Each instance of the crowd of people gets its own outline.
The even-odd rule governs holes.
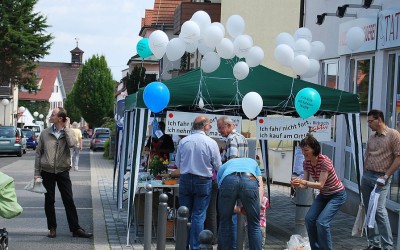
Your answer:
[[[263,249],[265,233],[261,228],[265,226],[265,214],[266,202],[261,171],[257,161],[248,157],[248,144],[246,138],[235,130],[235,125],[231,118],[222,115],[217,121],[218,131],[226,139],[224,147],[220,148],[215,140],[208,136],[212,126],[208,117],[200,114],[193,122],[191,134],[180,140],[176,151],[175,164],[178,168],[167,176],[172,177],[179,177],[179,204],[188,208],[190,225],[187,246],[191,249],[199,249],[199,234],[205,228],[211,230],[215,236],[214,243],[218,242],[218,249],[229,250],[237,248],[237,213],[243,213],[246,217],[248,248],[254,250]],[[74,122],[71,127],[66,111],[62,108],[55,108],[50,117],[51,126],[42,132],[36,150],[34,178],[43,178],[43,184],[47,191],[45,195],[45,211],[50,238],[55,238],[57,226],[55,208],[55,187],[58,186],[65,209],[70,230],[74,237],[90,238],[94,235],[85,231],[79,224],[77,211],[73,200],[72,185],[69,173],[72,165],[78,171],[79,150],[82,150],[82,135]],[[367,237],[369,245],[365,250],[393,249],[393,239],[386,207],[386,198],[393,175],[400,165],[400,134],[397,130],[389,128],[385,124],[383,112],[379,110],[371,110],[368,114],[368,125],[374,133],[370,135],[366,148],[364,170],[360,191],[367,208],[372,190],[380,194],[377,204],[374,228],[368,228]],[[291,183],[294,189],[314,188],[319,191],[305,217],[305,222],[311,249],[334,249],[331,237],[330,224],[341,207],[347,201],[347,191],[337,175],[331,159],[321,153],[320,143],[309,133],[300,143],[304,159],[303,166],[304,176],[292,178]],[[159,122],[159,128],[163,134],[156,140],[145,145],[157,154],[168,154],[174,151],[173,139],[164,133],[166,124]]]

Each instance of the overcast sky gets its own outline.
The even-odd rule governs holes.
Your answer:
[[[83,58],[84,62],[96,54],[105,56],[107,61],[108,67],[111,69],[114,79],[118,81],[121,79],[121,71],[127,68],[127,62],[136,52],[136,45],[139,38],[138,34],[140,30],[141,20],[145,13],[145,9],[152,9],[154,5],[154,0],[45,0],[39,0],[35,8],[35,12],[40,12],[47,17],[47,24],[51,26],[48,30],[54,37],[53,44],[47,56],[40,61],[59,62],[71,62],[71,56],[70,51],[76,47],[76,42],[75,38],[78,38],[79,48],[84,51]]]

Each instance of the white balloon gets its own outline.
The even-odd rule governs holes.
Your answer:
[[[355,26],[357,27],[353,27],[348,30],[346,36],[346,41],[347,45],[350,50],[355,51],[357,50],[364,44],[365,40],[365,34],[362,28]]]
[[[310,43],[312,40],[312,35],[311,31],[308,28],[302,27],[298,29],[297,29],[294,35],[294,37],[295,41],[301,38],[303,38],[309,41]]]
[[[221,41],[224,36],[223,32],[222,31],[218,26],[214,25],[209,25],[204,32],[204,40],[207,46],[212,48],[213,47],[214,47]]]
[[[224,37],[225,35],[225,27],[219,22],[215,22],[211,23],[212,26],[216,26],[221,29],[221,30],[223,34]]]
[[[243,111],[248,118],[251,119],[255,118],[261,111],[263,107],[263,100],[261,96],[256,92],[248,92],[243,98],[242,103],[242,107]]]
[[[200,97],[198,104],[199,108],[202,108],[200,109],[204,108],[204,103],[203,98]]]
[[[224,37],[216,47],[216,50],[218,54],[221,58],[228,59],[232,59],[235,55],[233,51],[234,47],[233,42],[229,39]]]
[[[171,61],[175,61],[179,59],[183,56],[185,52],[186,46],[185,42],[183,40],[179,38],[175,38],[171,39],[167,46],[166,52],[167,58]]]
[[[169,41],[168,37],[165,32],[164,32],[160,30],[155,30],[157,31],[152,32],[149,37],[149,45],[150,49],[154,55],[157,59],[161,59],[164,55],[166,51],[167,46]]]
[[[186,49],[185,47],[186,52],[193,53],[196,51],[199,43],[197,40],[196,42],[192,43],[185,43],[186,45]]]
[[[318,74],[319,70],[320,70],[320,66],[319,61],[318,61],[314,59],[309,59],[309,68],[307,72],[300,76],[305,77],[312,77]]]
[[[220,58],[217,53],[213,52],[207,52],[203,57],[201,61],[201,66],[202,70],[206,73],[210,73],[214,71],[219,68],[220,62]]]
[[[238,62],[237,62],[233,68],[233,75],[234,75],[236,79],[241,80],[245,79],[248,76],[249,72],[249,67],[246,62],[240,61]]]
[[[253,42],[250,36],[250,39],[248,35],[240,35],[236,37],[233,43],[234,47],[234,52],[237,57],[241,58],[245,57],[250,49],[253,45]]]
[[[295,56],[293,61],[292,64],[292,68],[297,75],[302,75],[308,71],[309,69],[310,62],[307,56],[303,55],[299,55]]]
[[[249,51],[246,56],[245,59],[249,67],[255,67],[257,66],[263,61],[264,57],[264,53],[263,49],[257,46],[253,46]]]
[[[214,50],[214,48],[211,48],[206,45],[204,39],[200,39],[199,42],[198,47],[198,51],[199,49],[200,54],[204,55],[209,52],[213,52]]]
[[[294,51],[295,55],[303,55],[307,56],[309,55],[311,50],[311,46],[309,41],[303,38],[301,38],[295,41]]]
[[[309,56],[310,59],[314,59],[319,60],[325,52],[325,45],[320,41],[313,41],[311,44],[311,50]]]
[[[282,32],[276,37],[275,41],[275,45],[277,46],[281,44],[286,44],[293,48],[295,43],[294,39],[292,35],[286,32]]]
[[[275,59],[282,65],[290,67],[292,66],[292,63],[294,59],[294,52],[292,48],[289,45],[285,44],[280,44],[275,48],[274,55]]]
[[[193,43],[199,40],[200,38],[200,28],[196,22],[189,20],[185,22],[184,22],[181,28],[181,33],[180,31],[179,37],[187,43]]]
[[[200,10],[198,11],[197,11],[193,14],[191,19],[189,20],[196,22],[200,28],[200,35],[202,36],[203,33],[208,26],[211,25],[211,19],[208,13],[204,11]]]
[[[229,35],[233,38],[235,38],[240,35],[244,33],[245,27],[245,22],[243,18],[239,15],[233,15],[229,17],[226,24],[227,31]]]

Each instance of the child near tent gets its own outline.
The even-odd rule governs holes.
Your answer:
[[[268,198],[264,196],[262,200],[261,206],[260,209],[260,228],[262,235],[262,249],[265,249],[266,233],[266,209],[269,208],[269,202]],[[244,232],[244,248],[245,250],[249,250],[249,246],[247,230],[247,223],[245,223]],[[246,213],[243,207],[242,208],[241,206],[240,211],[243,215],[246,215]]]

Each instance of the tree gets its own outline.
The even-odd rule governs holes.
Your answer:
[[[46,23],[47,18],[39,13],[34,13],[33,9],[38,0],[0,0],[0,85],[7,85],[10,83],[13,85],[21,85],[30,90],[37,90],[36,77],[34,70],[37,66],[35,62],[47,55],[51,46],[51,42],[53,38],[51,34],[46,34],[45,29],[49,27]]]
[[[146,81],[145,83],[146,75],[146,68],[141,66],[135,65],[133,71],[124,78],[123,77],[123,82],[124,82],[127,89],[128,96],[129,95],[137,92],[140,87],[146,86]]]
[[[67,94],[67,97],[64,103],[64,106],[67,111],[68,116],[70,117],[71,123],[75,121],[79,123],[81,119],[81,114],[79,109],[75,104],[75,93],[73,89],[71,92]]]
[[[77,94],[74,98],[75,105],[79,108],[83,118],[89,123],[92,128],[101,125],[103,117],[109,116],[113,114],[114,96],[114,90],[115,82],[112,78],[111,72],[107,65],[106,58],[102,56],[95,55],[85,62],[78,75],[77,80],[74,85],[73,91]]]

